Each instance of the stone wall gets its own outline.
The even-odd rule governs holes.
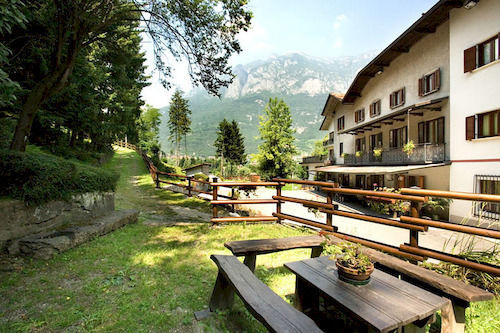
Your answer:
[[[54,201],[38,206],[26,207],[23,201],[15,200],[0,200],[0,253],[5,252],[14,253],[18,252],[16,239],[18,240],[29,235],[55,230],[59,230],[63,228],[83,225],[95,218],[106,214],[114,210],[114,193],[103,193],[96,192],[92,193],[86,193],[73,196],[72,200],[68,202],[64,201]]]

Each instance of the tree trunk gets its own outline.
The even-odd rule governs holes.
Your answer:
[[[38,84],[33,88],[24,104],[17,123],[11,144],[10,149],[16,151],[25,151],[28,139],[35,116],[41,104],[47,100],[50,95],[50,91],[53,85],[55,77],[54,73],[46,77]]]

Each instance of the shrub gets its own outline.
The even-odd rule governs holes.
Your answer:
[[[200,180],[207,181],[208,181],[209,177],[206,175],[202,173],[198,173],[193,176],[193,178]]]
[[[2,186],[0,186],[0,195],[22,200],[28,205],[37,204],[54,200],[69,200],[73,194],[98,191],[110,191],[114,190],[118,179],[118,175],[110,171],[79,162],[66,160],[62,158],[48,154],[34,151],[22,153],[5,150],[0,150],[0,178]]]

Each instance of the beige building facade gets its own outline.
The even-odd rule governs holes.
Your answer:
[[[327,179],[338,182],[342,186],[369,189],[380,186],[399,188],[417,186],[432,189],[500,194],[500,59],[500,1],[482,0],[468,10],[458,2],[441,0],[359,72],[343,98],[330,95],[322,113],[324,120],[321,126],[333,139],[329,154],[334,157],[334,164],[316,169],[325,173]],[[458,200],[451,202],[450,213],[452,221],[467,216],[482,215],[493,220],[499,220],[499,207],[492,204],[479,208]]]

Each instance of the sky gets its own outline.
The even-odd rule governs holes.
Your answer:
[[[361,54],[370,51],[381,51],[417,20],[421,15],[435,4],[438,0],[297,0],[249,0],[248,8],[253,12],[252,25],[249,31],[240,33],[238,38],[243,50],[240,54],[233,55],[230,60],[230,65],[244,64],[260,59],[264,60],[271,56],[295,52],[302,53],[312,56],[326,58]],[[172,63],[173,70],[172,89],[168,91],[159,83],[158,75],[153,72],[154,66],[152,47],[146,35],[141,46],[146,53],[148,71],[151,85],[143,90],[142,95],[146,103],[158,108],[168,105],[173,91],[178,88],[186,92],[192,89],[185,63]]]

